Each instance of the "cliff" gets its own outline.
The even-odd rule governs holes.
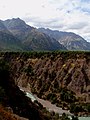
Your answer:
[[[46,99],[50,101],[58,106],[60,106],[64,108],[71,109],[71,103],[74,104],[81,104],[79,105],[85,104],[84,108],[88,103],[89,105],[90,103],[90,58],[90,52],[72,52],[68,51],[70,52],[39,52],[19,53],[2,53],[1,57],[2,56],[4,60],[8,62],[12,73],[13,80],[14,80],[16,85],[27,88],[27,90],[29,90],[33,93],[37,95],[39,97],[43,99]],[[87,112],[83,109],[84,111],[82,112]]]

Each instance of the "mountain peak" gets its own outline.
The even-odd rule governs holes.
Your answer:
[[[55,39],[61,44],[65,46],[68,50],[90,50],[90,43],[88,43],[85,39],[78,35],[72,32],[66,32],[55,30],[53,30],[42,28],[37,29],[41,32],[46,34]]]
[[[4,31],[7,30],[7,29],[3,23],[2,19],[1,21],[0,19],[0,31]]]
[[[48,28],[43,28],[37,29],[26,24],[22,19],[18,18],[11,18],[13,19],[8,19],[4,21],[0,20],[0,31],[2,31],[3,36],[2,40],[6,39],[4,37],[4,33],[8,33],[9,35],[14,37],[18,39],[18,41],[19,39],[21,43],[21,47],[23,44],[24,48],[24,49],[29,50],[59,50],[68,50],[66,49],[71,50],[90,50],[90,43],[89,43],[84,39],[80,36],[74,33],[69,32],[65,32],[56,30],[52,30]],[[8,41],[7,39],[6,41]],[[15,41],[17,41],[16,39]]]
[[[13,19],[9,19],[4,21],[3,22],[6,27],[12,34],[20,39],[24,38],[23,39],[24,39],[25,35],[26,37],[27,33],[28,33],[34,28],[28,25],[22,20],[19,18],[11,18]]]
[[[27,25],[24,21],[19,18],[14,18],[10,19],[3,21],[4,25],[9,29],[27,29],[25,28],[31,29],[31,27]]]

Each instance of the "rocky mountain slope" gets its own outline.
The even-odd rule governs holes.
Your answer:
[[[61,50],[90,50],[90,43],[85,40],[80,36],[73,33],[64,32],[58,31],[53,31],[49,29],[47,29],[41,28],[37,29],[28,25],[22,20],[19,18],[12,18],[14,19],[10,19],[3,21],[0,20],[0,38],[1,41],[0,42],[1,43],[0,48],[2,51],[31,51],[29,50],[39,51],[46,50],[44,51]],[[5,37],[3,37],[3,34],[5,34]]]
[[[1,20],[0,23],[0,51],[18,51],[22,50],[20,41],[18,40],[20,39],[18,39],[10,33],[10,31],[6,28],[2,22]]]
[[[2,46],[4,45],[2,44],[1,50],[3,50],[2,48],[4,47],[4,48],[7,52],[9,48],[10,47],[11,52],[12,51],[14,51],[13,47],[16,47],[17,46],[16,50],[19,51],[18,48],[19,46],[20,50],[26,51],[35,50],[33,51],[37,50],[36,51],[40,50],[38,51],[45,50],[47,51],[52,50],[50,51],[55,50],[66,50],[66,49],[63,45],[59,44],[59,42],[52,38],[51,38],[47,35],[38,31],[37,29],[28,25],[22,20],[18,18],[17,19],[13,18],[14,19],[10,19],[3,21],[1,21],[0,29],[1,31],[3,27],[3,34],[4,32],[6,35],[6,31],[8,31],[8,33],[6,37],[5,38],[1,38],[1,42],[2,40],[1,44],[4,40],[4,44],[7,46]],[[12,37],[13,35],[13,38],[9,38],[11,34]],[[12,46],[12,50],[11,47],[11,46],[10,46],[11,44]],[[2,37],[1,34],[0,36]],[[11,43],[9,44],[6,43]],[[16,39],[18,40],[15,40]]]
[[[56,31],[53,30],[42,28],[37,29],[41,32],[46,34],[50,36],[51,37],[52,37],[58,41],[59,41],[59,43],[63,45],[69,50],[90,50],[90,43],[88,42],[80,36],[70,32],[65,32],[54,30]]]
[[[3,56],[4,60],[8,62],[11,67],[10,67],[13,74],[12,75],[15,82],[17,86],[25,87],[33,93],[37,95],[39,97],[43,99],[46,99],[59,106],[65,109],[70,109],[72,113],[73,112],[75,111],[78,112],[84,112],[88,111],[90,113],[89,109],[90,103],[90,73],[89,75],[90,69],[90,53],[88,52],[51,52],[53,53],[48,52],[42,53],[33,52],[29,53],[5,53]],[[72,109],[75,108],[75,110]]]
[[[28,35],[24,41],[22,42],[26,49],[29,50],[30,49],[36,51],[34,50],[39,50],[37,51],[41,50],[45,51],[44,50],[46,51],[59,50],[66,50],[66,49],[63,45],[59,44],[60,43],[53,38],[51,38],[45,34],[39,32],[35,29],[33,29]]]
[[[34,30],[34,28],[28,25],[22,20],[19,18],[15,19],[15,18],[11,19],[10,19],[3,21],[3,23],[10,32],[15,36],[21,40],[26,38],[25,37],[29,34],[29,33],[33,28]]]
[[[0,31],[7,31],[10,32],[8,30],[3,23],[4,22],[0,20]]]

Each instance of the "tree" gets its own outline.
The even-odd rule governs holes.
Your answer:
[[[72,116],[72,120],[79,120],[77,116]]]
[[[62,120],[70,120],[70,118],[64,113],[63,112],[61,119]]]

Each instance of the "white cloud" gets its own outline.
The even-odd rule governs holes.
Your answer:
[[[65,31],[69,31],[74,32],[80,35],[86,39],[90,40],[90,5],[90,1],[88,0],[36,0],[38,1],[34,0],[0,0],[0,17],[1,19],[5,19],[15,17],[19,17],[26,21],[29,24],[36,27],[48,27],[52,29],[57,29],[61,31],[61,30]]]

